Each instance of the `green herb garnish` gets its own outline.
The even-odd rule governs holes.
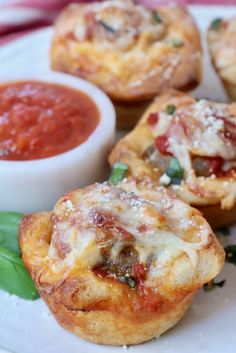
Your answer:
[[[98,23],[107,31],[111,33],[116,33],[116,30],[110,26],[105,22],[101,20],[99,20]]]
[[[113,166],[111,174],[108,180],[110,184],[112,184],[114,186],[118,184],[125,176],[126,172],[128,169],[128,165],[126,163],[116,162]]]
[[[127,284],[128,284],[130,288],[135,288],[136,284],[135,280],[133,278],[129,277],[127,277]]]
[[[230,236],[231,232],[230,234],[230,230],[229,228],[225,226],[226,227],[223,227],[216,229],[215,233],[219,236],[221,236],[221,235],[226,237],[229,236]]]
[[[235,265],[236,265],[236,245],[230,245],[226,247],[224,248],[226,249],[224,249],[226,253],[226,261]]]
[[[226,281],[227,280],[223,280],[219,282],[216,282],[213,280],[209,282],[205,284],[204,284],[203,288],[205,292],[211,291],[217,287],[221,287],[219,288],[223,287]]]
[[[171,184],[176,185],[180,185],[182,178],[183,180],[184,173],[184,169],[181,167],[177,158],[173,157],[170,161],[169,166],[166,171],[165,173],[171,178]]]
[[[120,277],[117,278],[121,281],[121,282],[127,284],[131,289],[132,287],[132,289],[136,287],[136,282],[134,278],[127,275]]]
[[[159,12],[160,11],[153,11],[152,14],[155,21],[160,24],[163,23],[163,20]]]
[[[222,18],[217,18],[213,20],[210,26],[210,30],[211,29],[215,31],[219,31],[221,27],[222,22]]]
[[[184,43],[181,39],[177,38],[173,38],[171,41],[172,46],[178,48],[182,47],[184,44]]]
[[[21,259],[16,253],[3,247],[0,247],[0,288],[12,294],[18,295],[19,297],[30,300],[37,299],[39,295],[29,274],[25,268]]]
[[[18,243],[18,227],[21,220],[23,216],[23,214],[12,212],[1,212],[0,215],[0,246],[6,248],[19,254],[20,254],[20,251]]]
[[[167,105],[166,109],[166,113],[169,115],[173,115],[176,109],[175,105],[171,104],[169,105]]]

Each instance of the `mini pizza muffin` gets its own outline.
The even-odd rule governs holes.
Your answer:
[[[224,20],[220,18],[215,19],[211,24],[207,36],[209,49],[211,56],[213,64],[230,98],[235,101],[236,99],[236,17],[228,20]]]
[[[128,164],[128,175],[135,176],[148,176],[174,191],[182,200],[200,209],[213,227],[219,227],[236,221],[236,104],[225,105],[205,100],[198,101],[188,95],[174,90],[155,99],[132,132],[119,141],[111,153],[109,159],[111,166],[116,160]]]
[[[125,127],[135,123],[150,100],[164,89],[172,87],[187,90],[194,88],[199,83],[201,76],[201,51],[199,34],[193,19],[186,9],[180,6],[160,6],[152,10],[128,0],[115,0],[111,1],[95,2],[84,4],[72,4],[62,11],[55,25],[54,34],[50,51],[51,65],[53,69],[73,74],[86,79],[97,85],[107,93],[115,103],[118,116],[118,125]]]
[[[72,191],[60,199],[52,212],[37,213],[25,217],[21,223],[19,237],[23,260],[33,279],[41,295],[60,324],[65,328],[83,338],[93,342],[113,345],[136,344],[158,337],[181,319],[191,302],[195,291],[219,273],[224,263],[224,252],[206,221],[202,217],[198,211],[178,199],[165,189],[143,179],[142,181],[137,180],[125,181],[117,187],[113,187],[107,183],[93,185],[84,189]]]

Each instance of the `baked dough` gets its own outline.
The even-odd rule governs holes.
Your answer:
[[[236,17],[227,20],[219,18],[214,20],[208,30],[207,36],[209,49],[213,64],[230,98],[234,101],[236,101]]]
[[[126,180],[117,187],[113,187],[108,184],[95,184],[84,189],[76,190],[68,193],[58,201],[53,211],[33,214],[25,217],[20,226],[19,238],[23,261],[31,275],[42,297],[47,304],[57,320],[64,328],[87,340],[98,343],[116,345],[137,344],[159,336],[178,322],[188,308],[197,289],[217,275],[224,264],[224,251],[207,223],[197,210],[182,202],[164,188],[159,187],[148,180]]]
[[[197,86],[201,78],[201,51],[199,34],[193,19],[183,6],[160,6],[152,10],[128,0],[115,0],[82,4],[72,4],[64,9],[55,23],[54,33],[50,53],[51,65],[52,69],[73,74],[92,82],[106,92],[120,109],[117,108],[118,116],[118,125],[127,126],[134,124],[141,115],[139,110],[134,110],[135,102],[140,101],[144,104],[165,89],[172,87],[184,90],[189,90]]]
[[[213,227],[231,223],[236,220],[236,212],[230,212],[230,218],[228,212],[235,207],[236,199],[236,104],[227,105],[203,100],[197,101],[189,95],[175,91],[170,91],[156,99],[149,107],[133,131],[120,140],[111,152],[109,159],[111,165],[117,161],[127,163],[129,167],[127,176],[147,176],[161,183],[166,183],[167,187],[175,192],[181,199],[190,204],[201,209]],[[177,159],[184,174],[181,182],[177,185],[173,185],[165,173],[173,156]],[[205,175],[195,169],[196,163],[204,163]],[[167,144],[167,151],[160,151],[160,143]],[[165,111],[171,108],[175,109],[172,115]]]

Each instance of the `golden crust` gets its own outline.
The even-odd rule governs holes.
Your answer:
[[[51,65],[53,69],[73,74],[89,80],[100,87],[115,101],[149,100],[164,89],[172,87],[182,89],[195,87],[201,79],[201,51],[199,34],[193,19],[186,9],[180,6],[172,7],[160,7],[156,9],[161,16],[161,23],[155,19],[152,11],[140,5],[136,5],[131,1],[114,0],[101,3],[79,4],[73,4],[63,10],[56,22],[50,53]]]
[[[151,113],[160,113],[165,112],[167,105],[174,105],[177,109],[185,110],[189,110],[196,102],[194,98],[187,94],[172,90],[161,96],[156,98],[146,111],[139,122],[133,130],[118,142],[110,154],[109,159],[110,164],[113,165],[117,160],[128,164],[129,169],[127,175],[134,177],[142,177],[147,176],[158,182],[163,174],[163,170],[158,165],[154,165],[147,159],[143,157],[147,149],[154,144],[155,136],[159,135],[158,128],[152,129],[147,120]],[[173,190],[178,196],[186,202],[196,207],[204,207],[204,214],[210,222],[212,226],[219,224],[219,221],[214,224],[214,220],[220,215],[226,217],[221,219],[220,223],[225,224],[236,220],[236,216],[231,211],[229,216],[227,211],[234,207],[236,199],[236,177],[231,175],[230,177],[204,178],[203,177],[195,178],[193,182],[182,181],[180,186],[170,185],[169,188]],[[236,107],[233,103],[232,105],[222,105],[231,115],[236,116]],[[213,205],[217,207],[210,207],[207,213],[207,207]],[[231,151],[236,150],[232,146]],[[219,214],[219,208],[223,210]],[[206,106],[209,103],[203,102]],[[214,209],[216,211],[214,218]]]
[[[63,327],[81,337],[93,342],[113,345],[134,344],[140,343],[158,336],[178,322],[184,314],[191,302],[195,291],[205,283],[212,279],[220,270],[224,262],[224,252],[208,225],[197,210],[191,208],[175,198],[167,191],[148,181],[131,181],[126,182],[115,190],[106,185],[96,185],[69,193],[59,200],[55,207],[53,212],[41,212],[24,217],[20,226],[19,239],[23,260],[35,283],[42,297],[47,304],[57,320]],[[110,277],[101,277],[95,274],[88,262],[94,261],[98,254],[92,252],[93,241],[92,237],[87,249],[84,245],[82,229],[86,229],[86,237],[90,237],[89,231],[92,227],[91,218],[84,218],[85,206],[91,201],[91,207],[88,212],[91,217],[91,211],[96,211],[99,204],[102,208],[102,203],[96,201],[102,195],[106,194],[106,207],[111,191],[112,198],[121,195],[117,208],[111,205],[112,212],[118,212],[124,203],[129,210],[133,207],[136,214],[146,207],[147,214],[144,218],[157,216],[156,221],[161,227],[169,226],[173,232],[180,217],[174,214],[181,208],[177,204],[182,203],[183,220],[191,220],[188,225],[178,230],[185,241],[189,242],[191,247],[198,249],[195,255],[190,251],[191,260],[183,253],[177,257],[171,265],[171,273],[154,277],[155,281],[147,286],[134,289]],[[169,211],[168,202],[177,203],[176,211]],[[96,243],[99,239],[101,229],[96,228]],[[134,197],[134,193],[128,193],[135,187],[139,196]],[[193,270],[191,263],[195,256],[197,261]],[[137,206],[141,201],[143,206],[138,212]],[[103,235],[107,235],[107,229],[104,224]],[[152,292],[155,288],[159,288],[157,292]],[[198,246],[199,238],[203,237]],[[154,208],[153,201],[158,209]],[[81,252],[82,247],[86,253]],[[163,202],[163,197],[168,203]],[[121,222],[125,221],[121,216]],[[99,249],[97,244],[95,250]]]
[[[230,98],[234,101],[236,101],[236,41],[236,17],[226,20],[221,20],[216,27],[211,25],[207,33],[207,37],[209,50],[214,67],[220,78]]]

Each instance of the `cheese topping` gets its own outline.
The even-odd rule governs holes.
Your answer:
[[[118,187],[114,188],[106,184],[98,184],[82,193],[78,192],[74,198],[63,201],[55,208],[52,220],[54,227],[48,256],[55,259],[60,258],[65,266],[70,267],[74,262],[81,268],[92,268],[104,261],[104,251],[115,262],[123,249],[130,246],[137,252],[139,263],[144,264],[147,269],[147,284],[159,276],[164,274],[170,264],[185,254],[190,267],[193,273],[198,263],[198,251],[208,243],[210,230],[204,221],[199,222],[201,217],[192,213],[191,207],[181,201],[170,196],[163,187],[155,191],[137,183],[126,181]]]
[[[201,100],[195,103],[186,104],[176,109],[172,115],[164,111],[158,112],[158,118],[156,124],[149,126],[156,140],[158,154],[149,149],[147,159],[165,173],[166,169],[161,167],[168,162],[172,156],[176,157],[180,165],[184,170],[184,181],[188,188],[185,191],[186,201],[191,202],[192,197],[202,198],[206,198],[217,203],[217,198],[220,198],[222,208],[231,208],[234,204],[236,197],[235,168],[236,164],[236,118],[234,106],[230,105],[216,103],[205,100]],[[162,185],[169,186],[164,173],[159,181]],[[160,155],[160,149],[163,145],[165,143],[164,148],[170,155]],[[218,184],[224,176],[228,178],[227,183],[222,182],[220,186]],[[159,146],[160,137],[164,142]],[[181,196],[181,187],[178,194]],[[189,196],[190,200],[186,200]]]

